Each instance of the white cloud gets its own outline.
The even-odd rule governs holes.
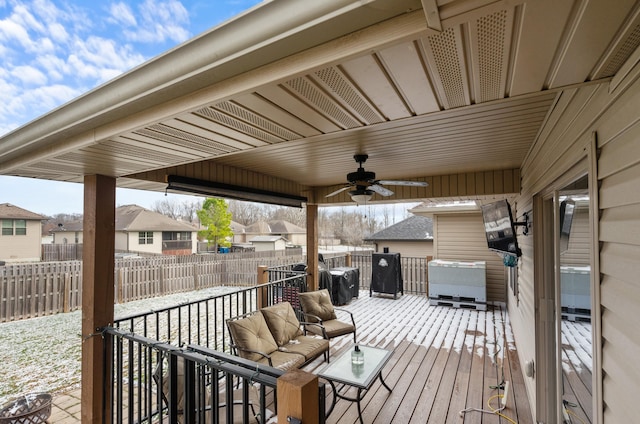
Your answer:
[[[149,43],[159,43],[169,40],[176,42],[182,42],[189,38],[190,33],[187,27],[189,23],[189,16],[188,12],[180,2],[175,0],[162,1],[150,0],[145,0],[143,4],[139,7],[141,15],[141,21],[137,28],[124,31],[125,36],[131,41]]]
[[[30,48],[32,44],[30,37],[27,30],[21,25],[9,19],[4,20],[0,21],[0,40],[7,42],[17,41],[21,47],[25,48]]]
[[[144,61],[144,57],[140,54],[136,52],[128,45],[122,46],[118,46],[115,41],[99,37],[91,36],[86,41],[77,39],[74,45],[74,54],[69,56],[68,64],[73,68],[75,73],[84,78],[94,78],[103,82],[132,68]]]
[[[53,54],[45,54],[37,57],[36,61],[41,68],[45,70],[49,78],[53,81],[60,81],[65,78],[65,76],[70,74],[70,68],[65,60]]]
[[[11,20],[24,27],[30,28],[32,30],[41,33],[45,33],[45,27],[39,19],[36,19],[25,4],[17,4],[14,8]]]
[[[47,84],[48,80],[47,76],[42,72],[36,68],[32,66],[17,66],[13,68],[11,73],[13,77],[19,80],[26,85],[30,85],[34,86]]]
[[[54,40],[59,43],[66,43],[69,39],[69,35],[64,27],[61,23],[57,22],[53,22],[48,25],[48,31]]]
[[[132,10],[127,4],[121,2],[119,3],[115,3],[111,5],[110,10],[111,15],[115,23],[120,23],[126,26],[136,26],[137,22]]]

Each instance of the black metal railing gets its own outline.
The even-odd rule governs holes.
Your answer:
[[[105,356],[111,350],[115,365],[106,376],[108,394],[112,400],[111,414],[105,421],[111,423],[232,423],[241,418],[244,423],[254,422],[265,423],[275,414],[277,378],[282,375],[283,371],[220,352],[195,345],[188,345],[182,348],[111,327],[103,329],[106,344]],[[325,384],[319,384],[320,423],[324,423]]]
[[[105,363],[110,364],[107,379],[113,403],[113,413],[108,422],[122,423],[167,422],[174,423],[177,414],[185,414],[181,422],[234,422],[227,414],[220,419],[220,411],[233,414],[233,409],[220,406],[233,405],[233,399],[228,398],[235,390],[237,407],[242,409],[243,422],[253,422],[253,416],[260,423],[269,414],[265,407],[265,388],[271,388],[275,397],[275,380],[281,372],[243,359],[232,355],[230,338],[226,324],[226,319],[258,310],[258,305],[267,306],[289,300],[294,307],[298,307],[297,293],[307,290],[305,271],[294,271],[292,266],[269,269],[269,283],[117,319],[112,327],[105,328],[103,333],[108,340],[105,346],[111,346],[111,357],[105,351]],[[320,417],[324,417],[324,385],[320,385]],[[237,387],[243,388],[241,401],[237,399]],[[259,390],[250,400],[247,392]],[[180,398],[185,399],[181,405],[177,403]]]

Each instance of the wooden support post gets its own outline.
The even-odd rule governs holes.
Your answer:
[[[111,375],[112,350],[105,346],[106,341],[97,332],[99,328],[112,324],[114,317],[114,276],[115,232],[115,178],[98,175],[89,175],[84,178],[83,267],[82,306],[81,413],[81,423],[96,423],[107,422],[112,410],[112,398],[106,375]]]
[[[350,253],[348,252],[346,253],[345,262],[345,266],[347,267],[351,267],[352,265],[352,257]]]
[[[319,273],[318,268],[319,264],[318,255],[318,204],[307,204],[306,210],[307,212],[307,218],[306,222],[307,228],[306,246],[307,254],[307,289],[310,291],[318,290],[319,282]]]
[[[258,309],[269,306],[268,301],[268,289],[265,287],[259,287],[257,290],[257,305]],[[259,265],[257,271],[257,284],[258,286],[269,283],[268,267],[263,265]]]
[[[278,422],[283,423],[287,423],[287,417],[297,418],[304,424],[317,424],[319,421],[319,399],[318,376],[298,369],[292,369],[277,379]]]

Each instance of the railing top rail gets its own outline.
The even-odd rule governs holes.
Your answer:
[[[185,307],[214,300],[218,298],[222,298],[230,296],[235,296],[245,292],[249,292],[254,290],[284,283],[295,280],[307,274],[305,271],[287,271],[293,275],[267,283],[257,285],[245,288],[240,288],[231,292],[213,295],[196,300],[179,303],[174,305],[122,317],[114,319],[114,325],[116,325],[147,316],[150,316]]]
[[[132,333],[112,327],[106,327],[102,329],[103,334],[108,334],[140,344],[163,353],[174,355],[223,372],[235,375],[248,380],[271,387],[276,387],[277,382],[278,370],[265,366],[255,366],[255,363],[247,364],[237,360],[238,358],[218,352],[213,356],[201,353],[203,350],[197,351],[193,350],[189,350]]]

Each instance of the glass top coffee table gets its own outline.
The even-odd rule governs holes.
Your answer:
[[[331,359],[331,362],[318,372],[318,376],[328,381],[332,388],[334,395],[331,405],[326,415],[328,417],[334,409],[338,397],[353,402],[357,402],[358,413],[361,423],[363,423],[360,402],[363,396],[370,388],[375,380],[378,378],[384,387],[391,393],[391,390],[384,381],[381,374],[383,368],[390,358],[393,352],[385,349],[363,345],[358,345],[360,350],[364,355],[364,364],[352,364],[351,355],[355,345],[352,346],[336,357]],[[351,386],[357,388],[357,396],[354,398],[345,396],[339,392],[347,386]],[[335,387],[337,383],[341,386],[339,388]]]

